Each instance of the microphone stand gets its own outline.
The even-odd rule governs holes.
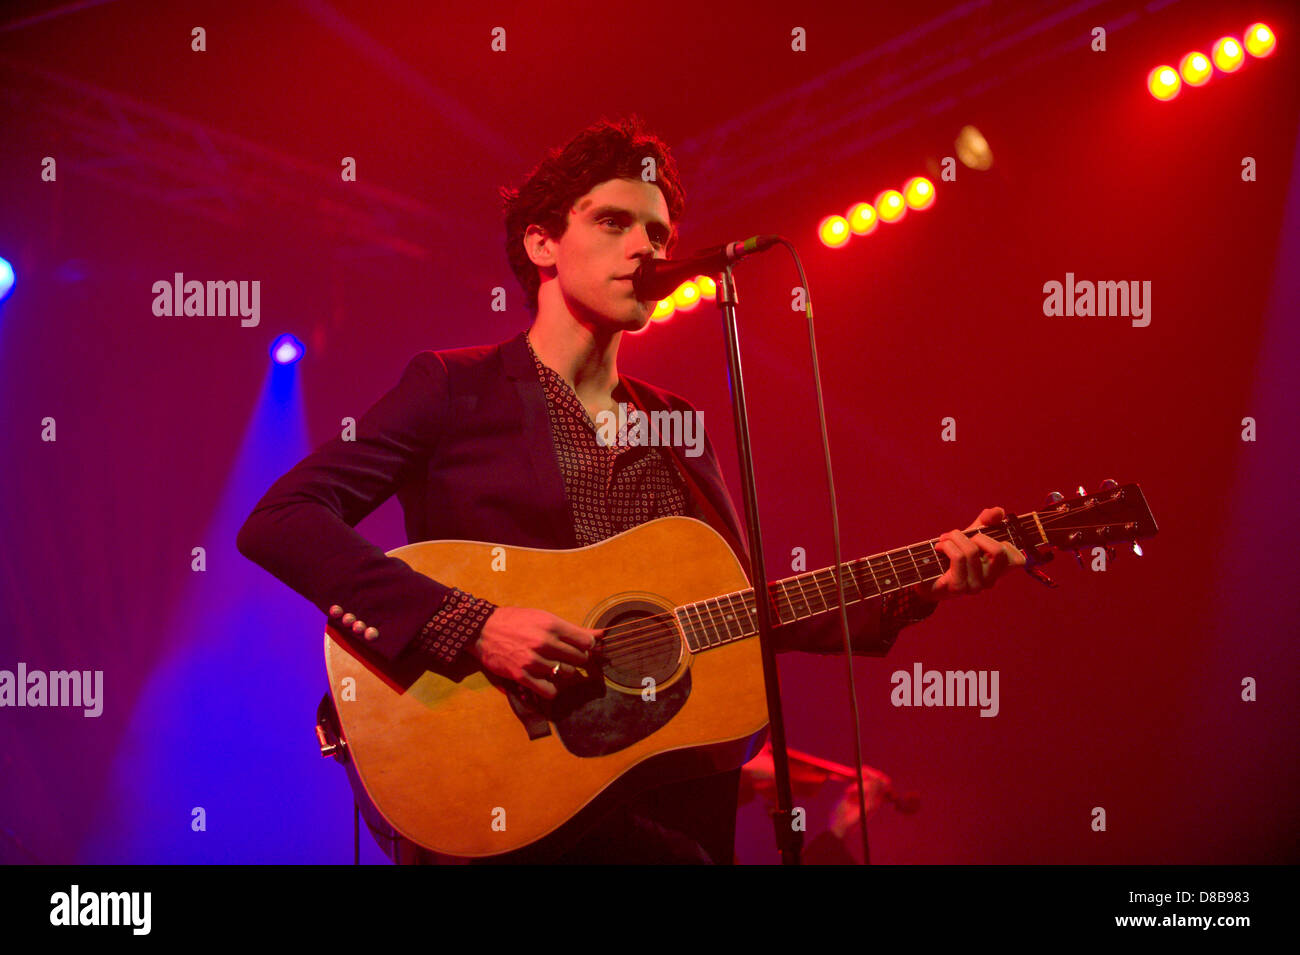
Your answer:
[[[770,727],[777,803],[771,814],[777,847],[785,865],[799,865],[803,833],[793,828],[793,803],[789,762],[772,630],[771,605],[763,554],[745,395],[737,335],[735,307],[738,300],[730,264],[722,270],[718,286],[717,303],[723,314],[728,354],[728,370],[740,465],[754,591]]]

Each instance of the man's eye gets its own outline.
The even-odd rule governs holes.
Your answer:
[[[610,223],[616,228],[620,229],[624,227],[623,223],[617,218],[613,216],[607,216],[597,220],[599,224],[603,225],[606,223]],[[661,234],[651,238],[652,244],[661,247],[665,247],[667,243],[667,237]]]

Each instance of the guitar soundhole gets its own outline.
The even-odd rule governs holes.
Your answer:
[[[665,684],[677,671],[683,653],[680,632],[670,614],[659,607],[639,601],[610,608],[594,625],[607,628],[601,642],[601,651],[605,661],[602,668],[604,677],[615,685],[641,691],[648,686]]]

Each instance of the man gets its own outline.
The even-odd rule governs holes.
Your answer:
[[[527,331],[500,345],[420,353],[408,365],[399,383],[361,418],[353,443],[335,439],[299,463],[267,492],[239,533],[238,548],[329,614],[333,627],[386,659],[413,659],[440,673],[472,654],[482,668],[551,700],[589,659],[600,634],[537,608],[499,606],[430,579],[383,553],[352,528],[394,492],[402,503],[409,540],[462,539],[547,548],[586,546],[656,518],[682,514],[708,522],[727,540],[748,572],[748,550],[710,441],[699,456],[686,456],[680,448],[606,444],[593,420],[625,403],[642,411],[695,411],[684,399],[616,371],[622,333],[644,328],[655,305],[637,298],[631,276],[649,258],[667,258],[685,203],[676,168],[667,147],[633,118],[617,124],[598,122],[546,156],[519,191],[504,189],[507,255],[535,318]],[[731,862],[739,771],[653,789],[600,821],[560,862]],[[1025,558],[1011,545],[954,531],[941,540],[952,566],[942,577],[905,593],[852,605],[849,615],[857,652],[883,654],[904,626],[928,615],[940,599],[981,590]],[[842,647],[837,612],[777,628],[778,649],[834,652]],[[395,861],[425,861],[423,853],[368,815],[375,837]],[[984,510],[973,527],[1003,519],[1001,509]]]

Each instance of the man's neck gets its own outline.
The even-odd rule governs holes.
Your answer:
[[[622,331],[607,333],[576,321],[570,316],[548,316],[540,312],[527,333],[534,350],[543,363],[561,375],[574,389],[580,399],[589,404],[606,404],[618,384],[617,353]]]

